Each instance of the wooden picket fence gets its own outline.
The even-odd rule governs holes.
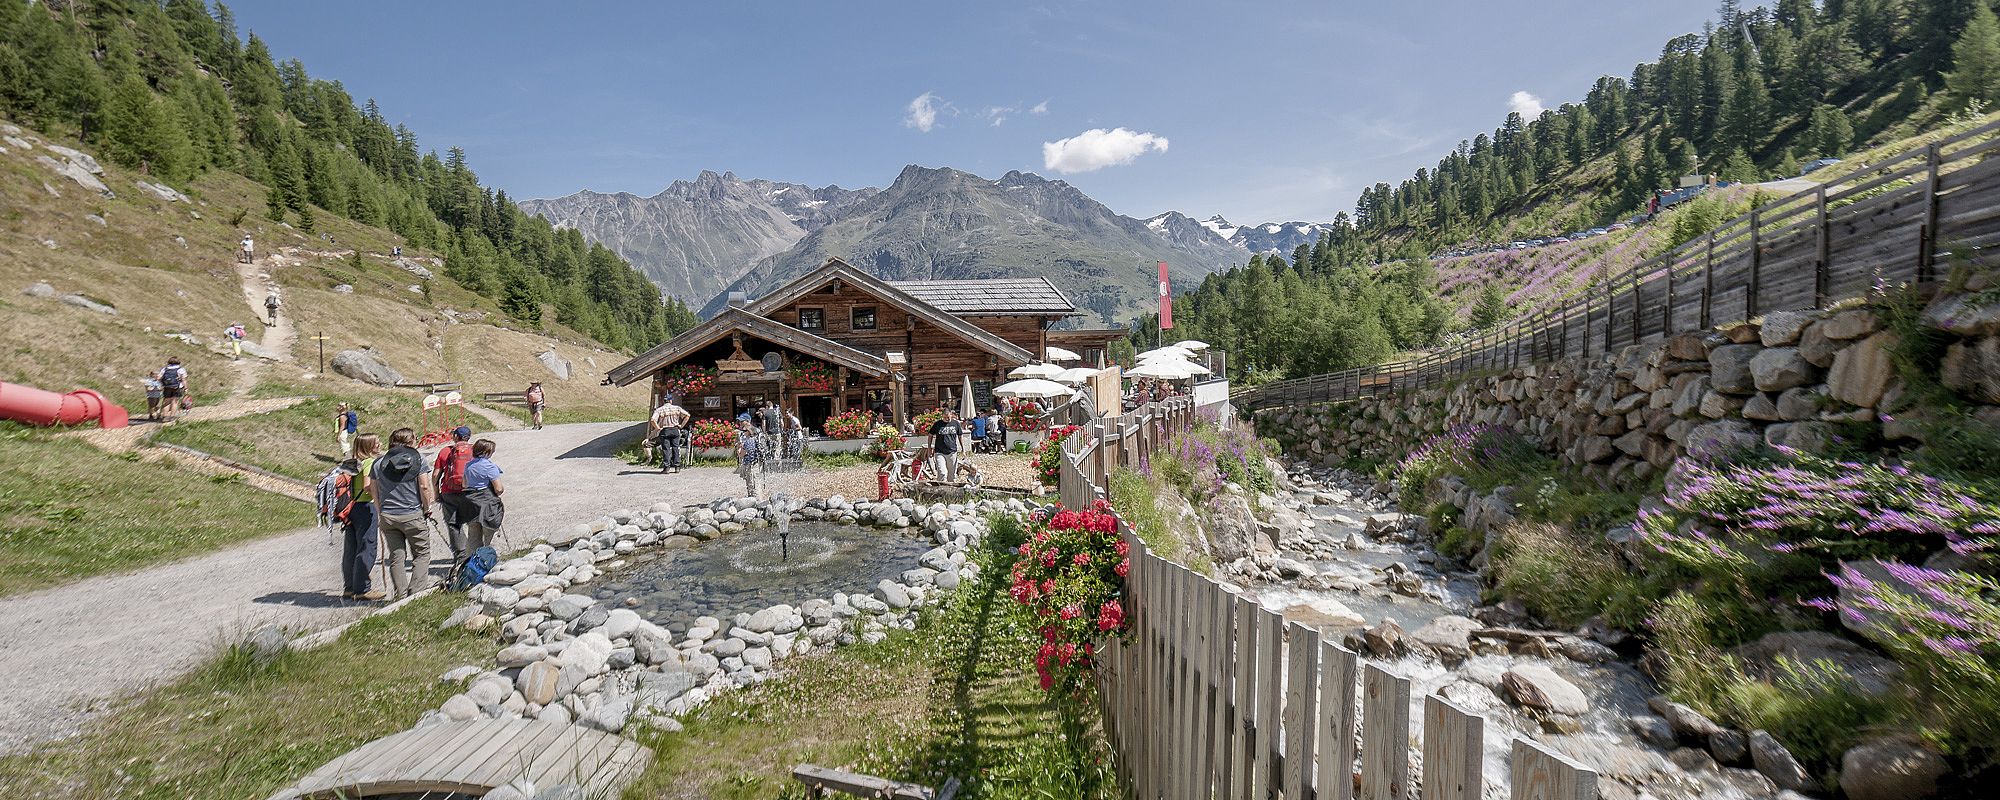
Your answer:
[[[1412,784],[1410,681],[1359,659],[1355,653],[1177,563],[1153,554],[1130,528],[1120,524],[1132,561],[1123,602],[1134,626],[1127,640],[1099,650],[1098,690],[1105,731],[1129,797],[1147,800],[1195,800],[1199,798],[1314,800],[1480,800],[1484,790],[1484,719],[1437,696],[1423,698],[1421,780]],[[1080,508],[1104,497],[1111,471],[1148,462],[1174,433],[1192,426],[1197,413],[1184,397],[1091,422],[1064,442],[1058,485],[1063,504]],[[1516,738],[1509,754],[1510,796],[1516,800],[1595,800],[1597,773],[1535,742]]]
[[[1878,284],[1924,283],[1939,279],[1939,260],[2000,243],[2000,158],[2000,122],[1992,122],[1847,173],[1822,185],[1763,204],[1662,255],[1612,273],[1608,264],[1580,291],[1559,304],[1481,333],[1478,337],[1410,361],[1275,382],[1237,391],[1231,401],[1244,410],[1349,400],[1431,387],[1468,373],[1575,356],[1603,355],[1625,346],[1752,319],[1770,311],[1821,308],[1868,293]]]

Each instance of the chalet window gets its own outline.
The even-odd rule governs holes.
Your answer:
[[[877,324],[876,307],[854,307],[851,314],[851,330],[876,330]]]
[[[801,330],[818,331],[824,330],[824,310],[817,308],[800,308],[798,326]]]

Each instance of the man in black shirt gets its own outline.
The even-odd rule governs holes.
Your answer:
[[[954,410],[945,408],[943,417],[934,423],[929,432],[932,438],[934,477],[939,480],[953,482],[957,480],[960,439],[963,432],[963,427]]]

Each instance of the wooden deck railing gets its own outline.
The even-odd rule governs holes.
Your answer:
[[[1560,304],[1487,331],[1473,339],[1415,361],[1279,381],[1236,392],[1233,402],[1245,410],[1355,399],[1425,388],[1466,373],[1575,356],[1589,357],[1672,335],[1751,319],[1771,311],[1817,308],[1866,294],[1877,284],[1922,283],[1938,279],[1940,257],[2000,244],[2000,159],[1988,158],[2000,149],[2000,122],[1992,122],[1854,171],[1819,186],[1765,203],[1664,254],[1612,273],[1608,264],[1581,289]]]
[[[1104,728],[1129,797],[1147,800],[1189,800],[1214,797],[1238,800],[1398,800],[1415,797],[1411,780],[1410,681],[1359,659],[1355,653],[1175,562],[1154,555],[1130,528],[1120,525],[1132,562],[1123,599],[1134,624],[1128,640],[1100,650],[1097,681]],[[1113,470],[1140,465],[1196,420],[1193,405],[1185,397],[1092,422],[1066,441],[1058,479],[1063,504],[1079,508],[1103,497]],[[1423,799],[1480,800],[1484,789],[1484,719],[1438,696],[1423,698],[1421,781]],[[1530,740],[1516,739],[1509,754],[1510,796],[1516,800],[1595,800],[1596,773]]]

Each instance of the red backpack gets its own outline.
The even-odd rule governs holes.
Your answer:
[[[444,493],[461,493],[465,491],[464,474],[467,466],[472,458],[472,444],[465,442],[458,442],[450,445],[442,451],[440,491]]]

